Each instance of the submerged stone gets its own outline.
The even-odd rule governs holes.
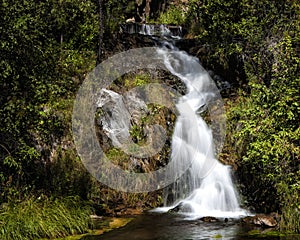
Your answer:
[[[206,222],[216,222],[220,221],[216,218],[211,216],[208,216],[200,218],[201,221]]]

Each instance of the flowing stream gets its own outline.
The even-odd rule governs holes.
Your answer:
[[[218,90],[207,72],[202,67],[199,63],[198,59],[176,48],[171,41],[166,38],[162,42],[162,48],[158,50],[158,54],[163,58],[165,66],[171,73],[179,78],[186,86],[187,91],[185,95],[180,98],[176,106],[179,112],[172,138],[172,148],[171,161],[174,161],[176,166],[181,166],[190,165],[183,177],[178,181],[173,184],[171,191],[173,195],[173,200],[170,206],[157,209],[157,211],[167,211],[179,205],[178,211],[194,218],[206,216],[223,217],[238,217],[246,215],[246,211],[240,208],[239,203],[238,196],[231,178],[230,167],[222,164],[216,159],[215,150],[212,131],[201,116],[202,113],[206,111],[210,104],[219,99]],[[166,36],[170,36],[170,31],[166,28],[165,32],[162,27],[160,27],[162,35]],[[174,167],[174,176],[178,171]],[[165,205],[170,204],[165,201]],[[148,33],[152,31],[146,30]],[[170,47],[173,51],[169,51]]]

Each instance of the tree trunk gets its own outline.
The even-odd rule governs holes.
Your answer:
[[[103,4],[103,0],[98,0],[99,14],[99,38],[97,58],[97,65],[101,63],[103,59],[103,51],[104,43],[103,39],[104,33],[104,19]]]

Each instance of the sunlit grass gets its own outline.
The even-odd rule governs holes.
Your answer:
[[[83,233],[87,231],[89,227],[91,210],[88,206],[83,204],[79,199],[74,197],[62,198],[51,200],[45,197],[36,199],[32,197],[25,201],[6,204],[1,204],[0,217],[0,239],[4,240],[13,239],[15,240],[20,239],[28,239],[51,238],[62,237],[73,234]]]

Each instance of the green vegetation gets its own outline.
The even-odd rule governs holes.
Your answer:
[[[57,175],[52,170],[57,161],[53,159],[59,149],[71,139],[69,131],[72,102],[75,92],[84,78],[84,74],[95,64],[95,54],[91,53],[96,43],[97,28],[90,29],[96,25],[97,16],[94,10],[96,6],[92,2],[70,1],[61,2],[56,0],[37,3],[29,1],[5,1],[0,5],[1,19],[1,43],[0,47],[1,61],[1,77],[0,116],[2,123],[0,129],[0,146],[1,152],[0,173],[1,185],[0,202],[5,202],[15,198],[21,199],[32,191],[43,191],[47,194],[53,194],[59,186],[53,187],[54,192],[48,190],[48,180]],[[65,181],[59,184],[64,185]]]
[[[136,87],[142,86],[144,85],[152,82],[150,74],[143,73],[145,74],[138,74],[133,76],[129,76],[126,78],[125,79],[124,86],[128,88],[129,89]]]
[[[2,205],[2,209],[0,211],[0,238],[4,240],[15,239],[33,239],[46,238],[63,237],[72,234],[77,234],[86,232],[91,226],[91,222],[90,218],[91,210],[88,206],[83,204],[81,200],[76,198],[58,198],[54,200],[50,200],[46,196],[42,195],[36,199],[32,197],[22,202],[11,202],[8,204]]]
[[[161,13],[158,19],[157,20],[158,23],[174,25],[180,25],[184,24],[186,16],[184,15],[186,14],[181,6],[172,5],[166,12]]]
[[[218,234],[212,237],[215,239],[219,239],[222,238],[222,235],[220,234]]]
[[[135,15],[134,1],[104,0],[103,21],[100,25],[98,0],[56,0],[42,1],[24,0],[12,1],[2,0],[0,6],[0,90],[0,239],[38,238],[42,237],[53,238],[69,234],[86,232],[90,224],[88,216],[92,211],[101,214],[121,214],[126,207],[147,208],[161,204],[162,200],[159,192],[144,194],[132,194],[116,192],[96,182],[86,171],[77,154],[72,140],[71,127],[72,106],[76,92],[87,74],[96,64],[97,53],[101,36],[99,26],[104,33],[102,58],[116,52],[115,40],[118,36],[119,24]],[[240,188],[247,200],[247,204],[262,212],[276,211],[281,213],[280,230],[300,233],[300,180],[299,117],[300,108],[299,79],[300,5],[297,0],[269,0],[265,1],[243,0],[191,0],[186,4],[176,1],[156,19],[148,20],[170,24],[183,24],[190,36],[198,39],[208,48],[209,56],[203,60],[204,67],[209,67],[232,83],[235,88],[234,93],[226,101],[228,117],[228,133],[225,151],[236,165]],[[171,128],[175,118],[166,109],[154,105],[149,107],[151,113],[140,120],[142,124],[159,123],[165,126],[169,122]],[[125,77],[121,85],[115,84],[116,88],[125,88],[119,92],[155,81],[150,74],[143,73]],[[138,171],[150,171],[165,165],[168,161],[169,149],[164,149],[160,155],[154,156],[148,164],[139,159],[138,163],[142,166]],[[108,149],[107,155],[118,164],[122,165],[126,157],[118,149]],[[145,139],[141,126],[138,122],[130,131],[137,144]],[[94,209],[87,207],[86,200]]]
[[[132,218],[120,218],[105,217],[105,218],[93,220],[93,226],[96,228],[93,230],[89,230],[89,232],[84,234],[76,235],[69,236],[64,238],[59,238],[56,240],[76,240],[88,238],[96,238],[104,233],[108,232],[126,225],[134,219]]]
[[[98,42],[99,21],[97,1],[70,0],[65,1],[55,0],[37,2],[32,0],[9,1],[3,0],[0,5],[0,53],[1,57],[0,66],[0,117],[1,121],[0,132],[0,239],[36,239],[40,237],[52,238],[77,233],[86,232],[89,227],[90,220],[89,215],[94,211],[83,202],[87,200],[92,202],[101,189],[105,188],[96,183],[87,172],[78,157],[74,146],[71,131],[71,119],[73,102],[77,90],[88,72],[96,66],[96,53]],[[105,195],[97,203],[101,207],[104,203]]]
[[[204,63],[232,82],[236,87],[235,98],[227,99],[228,115],[228,138],[225,150],[230,156],[238,167],[238,174],[243,194],[247,197],[248,203],[258,211],[265,212],[277,211],[282,212],[283,216],[281,221],[282,229],[299,232],[300,181],[299,174],[300,167],[299,162],[300,151],[299,142],[300,96],[299,92],[300,80],[298,72],[300,60],[299,56],[300,24],[299,18],[300,6],[297,1],[280,1],[270,0],[266,1],[236,0],[225,1],[217,0],[206,0],[202,1],[190,1],[189,12],[186,24],[190,28],[190,33],[209,45],[211,55]]]

